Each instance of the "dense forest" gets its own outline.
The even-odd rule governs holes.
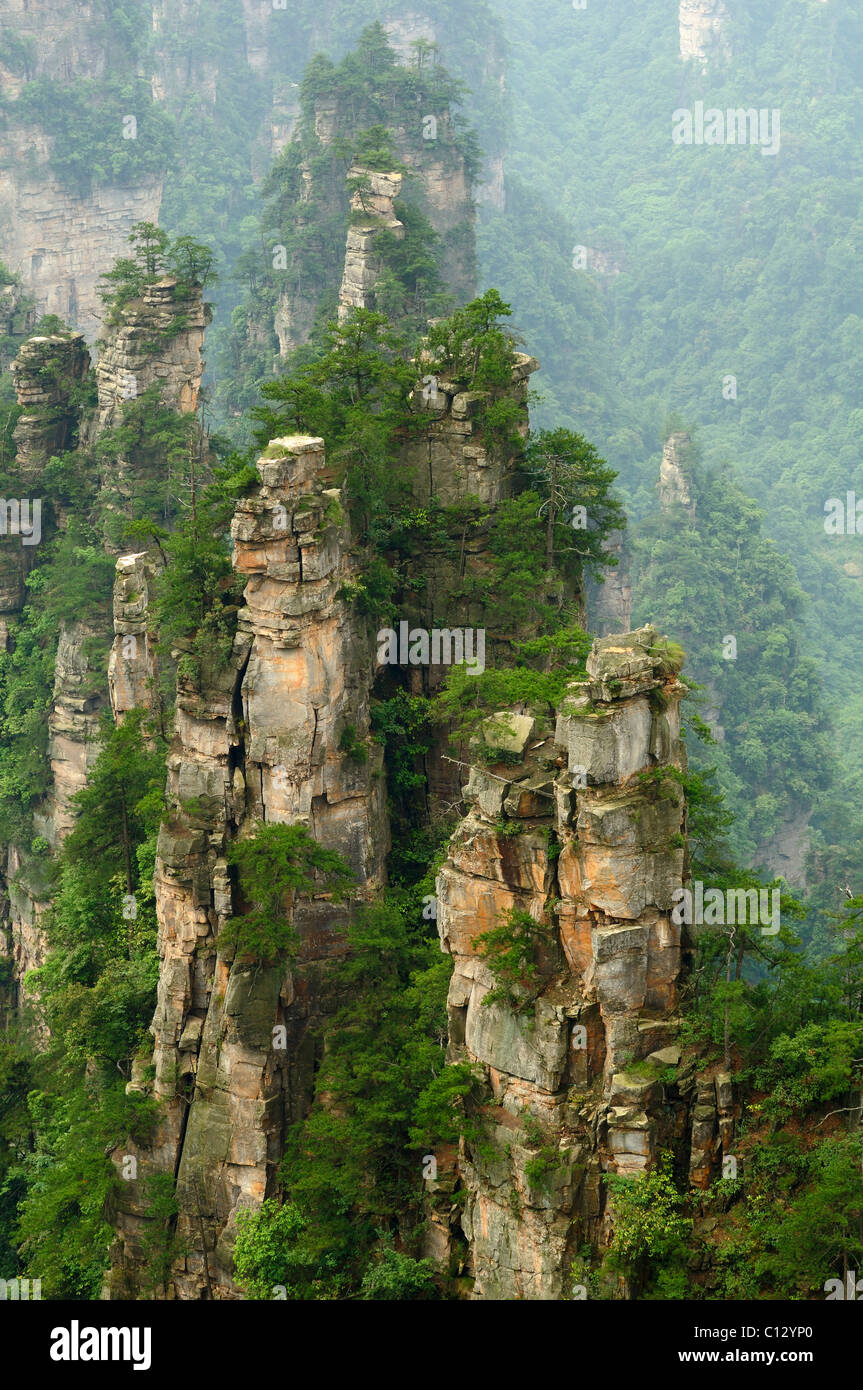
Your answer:
[[[44,178],[80,203],[163,179],[158,221],[136,220],[99,276],[99,340],[89,345],[0,254],[0,492],[41,499],[41,536],[31,549],[3,526],[0,665],[0,1281],[38,1281],[43,1300],[816,1300],[863,1263],[863,818],[863,705],[853,661],[863,610],[856,526],[826,526],[831,500],[863,495],[858,446],[862,23],[850,1],[718,4],[723,38],[700,59],[681,55],[676,4],[426,3],[418,16],[380,2],[276,5],[259,33],[236,0],[163,12],[153,27],[125,0],[102,0],[79,34],[99,57],[99,76],[43,71],[32,35],[5,23],[0,40],[0,125],[45,133]],[[676,146],[671,113],[697,103],[782,110],[781,150]],[[679,919],[670,908],[694,884],[715,901],[776,901],[776,919]],[[482,638],[482,663],[405,654],[406,633]],[[633,599],[614,626],[601,604],[620,580]]]

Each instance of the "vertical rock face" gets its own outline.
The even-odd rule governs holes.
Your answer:
[[[69,446],[77,414],[69,399],[73,389],[87,374],[89,359],[81,333],[66,336],[34,337],[23,344],[12,368],[17,400],[24,410],[15,428],[16,466],[24,477],[39,474],[53,453],[60,452]]]
[[[694,515],[686,458],[686,452],[690,443],[689,436],[684,433],[675,433],[670,435],[664,446],[660,469],[659,486],[659,496],[661,507],[666,508],[679,504],[690,510],[690,514]]]
[[[128,249],[127,237],[133,225],[141,221],[158,222],[162,193],[162,179],[149,176],[134,187],[98,186],[85,196],[72,193],[60,185],[47,168],[48,144],[35,127],[11,131],[7,152],[0,167],[0,239],[5,263],[17,273],[36,301],[39,312],[55,314],[83,332],[90,343],[97,338],[101,323],[101,305],[98,290],[100,276]],[[34,173],[23,160],[28,150],[36,150],[42,156]]]
[[[444,25],[430,16],[419,11],[400,11],[382,21],[391,45],[395,50],[401,63],[409,65],[416,61],[416,49],[412,46],[423,40],[433,45],[446,47],[449,36]],[[504,155],[499,149],[491,150],[488,132],[482,139],[483,147],[489,150],[484,171],[476,192],[476,201],[501,210],[504,205]],[[502,98],[505,86],[502,56],[492,41],[485,49],[481,63],[481,77],[496,89],[496,93]],[[476,79],[468,84],[476,90]],[[449,66],[451,60],[444,58]]]
[[[466,795],[473,808],[455,833],[437,883],[439,933],[455,964],[449,998],[451,1056],[481,1068],[488,1098],[477,1115],[484,1142],[464,1141],[457,1171],[468,1193],[462,1223],[475,1282],[473,1296],[482,1299],[556,1299],[569,1296],[569,1267],[584,1242],[602,1248],[609,1222],[602,1173],[640,1174],[661,1147],[683,1133],[686,1106],[665,1094],[657,1075],[672,1060],[682,929],[671,921],[672,895],[684,878],[684,799],[676,774],[686,766],[677,710],[685,689],[656,630],[597,639],[588,662],[589,681],[573,685],[553,731],[527,715],[501,714],[486,723]],[[499,981],[476,941],[514,909],[535,920],[532,978],[490,1004],[484,1001]]]
[[[0,0],[0,28],[28,45],[27,72],[30,78],[67,79],[71,77],[98,77],[103,74],[105,63],[105,45],[89,27],[98,7],[88,0],[35,0]],[[19,64],[11,63],[11,53],[4,62],[0,61],[0,89],[6,95],[16,95],[23,81]]]
[[[482,407],[491,400],[487,392],[466,390],[434,373],[433,365],[420,361],[424,373],[413,397],[413,404],[418,411],[432,412],[435,418],[428,430],[421,438],[412,441],[402,450],[401,463],[413,471],[415,496],[419,502],[427,502],[433,495],[446,507],[473,495],[486,505],[493,505],[511,495],[514,460],[505,461],[485,445],[481,423]],[[539,369],[538,359],[517,352],[509,396],[524,412],[518,430],[526,438],[528,427],[527,399],[531,375]]]
[[[387,840],[380,773],[382,750],[368,741],[371,657],[366,640],[338,592],[355,571],[337,490],[325,488],[323,441],[297,437],[272,442],[258,464],[261,485],[239,505],[232,527],[237,572],[248,577],[232,658],[220,678],[196,687],[180,681],[174,741],[169,759],[169,815],[160,833],[155,873],[162,960],[154,1032],[154,1094],[162,1100],[162,1123],[154,1145],[140,1154],[139,1182],[125,1185],[111,1288],[116,1297],[135,1286],[138,1243],[147,1215],[141,1179],[153,1172],[177,1172],[180,1235],[188,1251],[174,1272],[174,1293],[182,1298],[237,1296],[231,1279],[234,1224],[239,1209],[260,1203],[272,1184],[287,1124],[303,1114],[310,1100],[315,1053],[314,1025],[330,1004],[327,966],[340,955],[347,909],[321,897],[299,903],[294,920],[302,943],[297,961],[267,968],[217,957],[218,932],[235,908],[225,851],[233,837],[249,835],[259,820],[306,824],[318,842],[343,854],[355,871],[360,895],[372,893],[382,882]],[[286,1028],[286,1047],[273,1045],[277,1025]]]
[[[15,102],[27,80],[47,79],[61,83],[80,78],[101,79],[109,62],[104,8],[81,0],[0,0],[0,30],[10,38],[4,61],[0,58],[0,95],[9,103],[0,162],[0,254],[6,265],[20,275],[25,288],[34,296],[39,313],[55,313],[94,341],[98,333],[101,311],[97,281],[118,256],[126,254],[128,233],[137,221],[157,221],[162,194],[162,178],[149,176],[123,187],[105,185],[77,195],[57,181],[49,166],[54,142],[39,126],[16,115]],[[26,45],[26,64],[14,56],[20,45]]]
[[[18,403],[24,409],[15,428],[18,518],[18,534],[13,533],[14,517],[8,519],[6,533],[0,536],[0,638],[5,646],[8,639],[7,616],[20,611],[26,596],[24,581],[35,560],[39,545],[50,521],[41,488],[41,475],[51,456],[68,447],[76,425],[77,413],[71,401],[73,391],[86,375],[89,359],[80,334],[67,337],[37,337],[26,340],[11,367]],[[26,516],[26,529],[33,528],[32,536],[22,535],[20,527]]]
[[[351,194],[350,204],[352,217],[347,236],[345,263],[339,298],[338,320],[345,323],[353,308],[373,308],[375,287],[381,274],[381,262],[374,249],[375,235],[385,227],[398,237],[404,237],[404,227],[394,213],[393,202],[400,195],[402,176],[398,173],[382,173],[353,166],[349,179],[361,181],[364,186]]]
[[[56,849],[74,824],[72,797],[86,785],[89,771],[99,754],[99,723],[105,701],[104,651],[108,641],[107,631],[89,624],[75,623],[61,630],[57,647],[52,707],[48,718],[51,783],[48,794],[38,811],[34,813],[34,829]],[[100,654],[94,659],[89,650],[94,638]]]
[[[140,299],[125,306],[120,323],[108,333],[97,367],[98,403],[98,429],[107,429],[119,422],[122,406],[157,384],[163,405],[180,413],[190,413],[196,410],[203,368],[202,353],[207,314],[198,288],[186,290],[170,276],[144,288]]]
[[[727,33],[729,15],[723,0],[680,0],[679,15],[680,56],[686,60],[694,60],[706,67],[710,59],[720,56],[728,58],[731,51]]]
[[[421,507],[434,501],[448,508],[473,497],[492,510],[513,494],[517,460],[487,444],[482,419],[483,407],[491,400],[487,392],[466,390],[434,373],[433,363],[420,361],[421,378],[412,396],[412,407],[433,417],[430,425],[401,449],[400,466],[409,471],[414,498]],[[464,626],[485,631],[485,610],[480,599],[464,600],[471,576],[482,578],[488,571],[488,524],[469,528],[456,527],[449,546],[431,548],[423,559],[425,587],[409,596],[399,613],[401,617],[430,630],[442,622],[445,627]],[[458,765],[442,760],[452,752],[447,729],[441,727],[436,733],[428,765],[430,803],[439,807],[458,798],[462,778]],[[518,352],[507,396],[520,410],[517,432],[525,438],[528,428],[527,400],[531,375],[540,368],[537,359]],[[414,691],[432,693],[441,687],[447,671],[444,665],[410,669]],[[486,658],[491,666],[497,657],[491,640]]]
[[[114,598],[115,636],[112,648],[109,624],[73,623],[62,626],[57,644],[52,704],[48,716],[50,776],[47,793],[33,813],[33,832],[56,850],[74,823],[72,798],[85,784],[99,752],[99,723],[110,694],[116,719],[136,704],[150,704],[155,667],[147,620],[148,591],[155,569],[147,555],[121,558]],[[158,381],[164,403],[182,412],[195,409],[202,370],[204,314],[199,291],[178,297],[174,280],[166,280],[145,290],[142,299],[126,306],[119,324],[108,330],[97,370],[99,415],[86,423],[91,439],[120,422],[122,405]],[[89,360],[82,333],[29,339],[12,365],[17,394],[24,411],[15,429],[20,486],[33,498],[39,497],[41,474],[51,455],[71,447],[78,420],[74,394],[87,372]],[[43,962],[46,941],[39,923],[51,900],[39,860],[18,847],[8,849],[6,869],[10,942],[19,988],[27,971]],[[9,639],[3,614],[20,611],[25,595],[24,581],[38,547],[22,547],[19,536],[0,537],[0,617],[4,641]],[[130,488],[127,464],[117,459],[107,467],[111,487]],[[43,532],[50,520],[44,508],[41,520]]]
[[[72,394],[86,374],[90,362],[81,335],[31,338],[23,345],[12,367],[18,403],[24,408],[14,431],[19,514],[23,521],[25,500],[32,536],[10,533],[0,536],[0,638],[5,649],[14,638],[8,622],[22,610],[26,597],[25,581],[51,521],[42,493],[41,476],[51,455],[71,445],[78,418]],[[67,825],[68,795],[82,783],[88,762],[87,750],[68,740],[69,727],[80,717],[88,729],[88,697],[82,695],[74,640],[61,641],[55,669],[55,701],[49,721],[49,750],[55,782],[34,823],[34,831],[55,845]],[[3,925],[4,954],[11,955],[20,1006],[26,996],[25,975],[45,961],[45,936],[40,921],[48,906],[50,896],[41,861],[24,853],[22,847],[6,846],[3,868],[8,908]]]
[[[158,674],[154,635],[151,629],[150,594],[157,568],[149,554],[143,552],[119,557],[117,561],[113,597],[113,615],[114,639],[108,661],[108,685],[112,712],[115,722],[120,722],[124,714],[135,708],[148,709],[153,706],[153,690]]]
[[[618,566],[606,570],[603,581],[599,583],[589,579],[587,585],[587,601],[589,620],[589,631],[601,636],[629,630],[632,610],[632,584],[629,553],[622,533],[616,532],[609,537],[607,548],[617,556]]]

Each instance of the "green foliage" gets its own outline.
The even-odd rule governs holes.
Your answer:
[[[41,1279],[43,1299],[98,1299],[114,1232],[106,1219],[106,1209],[119,1183],[108,1153],[130,1134],[144,1140],[152,1123],[152,1103],[137,1095],[125,1096],[122,1082],[113,1082],[94,1093],[80,1084],[63,1094],[54,1089],[31,1092],[28,1102],[34,1147],[22,1160],[19,1171],[28,1185],[21,1207],[16,1237],[26,1274]]]
[[[127,238],[132,248],[132,256],[118,258],[110,270],[102,275],[100,283],[101,294],[106,313],[106,325],[110,327],[121,323],[124,308],[132,301],[140,298],[145,288],[156,283],[166,275],[176,277],[175,298],[180,301],[189,297],[192,291],[212,283],[218,278],[214,268],[214,255],[211,247],[187,235],[171,239],[166,231],[154,223],[143,221],[134,224]],[[162,342],[166,334],[175,335],[188,324],[183,314],[176,314],[169,329],[162,330]]]
[[[145,1222],[140,1239],[143,1264],[142,1292],[153,1296],[157,1290],[164,1295],[167,1289],[172,1266],[182,1252],[182,1243],[176,1235],[176,1219],[179,1211],[173,1174],[155,1173],[144,1179],[143,1187],[146,1200],[144,1210]]]
[[[414,384],[414,371],[407,357],[407,345],[391,328],[385,315],[357,308],[343,325],[329,324],[324,334],[324,352],[318,359],[290,376],[263,384],[262,395],[276,405],[256,408],[254,414],[261,424],[255,435],[263,446],[275,437],[298,432],[322,435],[328,442],[328,460],[345,482],[352,519],[360,540],[374,539],[390,509],[407,499],[405,480],[391,467],[398,433],[412,426],[408,398]]]
[[[602,566],[617,564],[614,554],[603,549],[603,544],[610,534],[626,527],[626,517],[620,502],[612,495],[611,487],[617,475],[598,455],[593,446],[582,436],[565,429],[540,430],[529,437],[524,466],[545,499],[542,506],[546,529],[546,556],[548,567],[552,567],[555,556],[576,557],[579,571],[587,569],[599,576]],[[573,511],[577,506],[585,512],[575,517]],[[582,514],[586,525],[577,528],[575,520],[582,521]]]
[[[180,498],[183,509],[179,523],[170,533],[151,524],[146,528],[158,545],[164,565],[157,578],[154,612],[160,662],[169,669],[171,649],[178,648],[186,652],[185,678],[200,686],[223,671],[232,648],[242,583],[232,570],[229,543],[229,525],[238,499],[258,477],[247,456],[231,453],[222,464],[200,460],[196,475],[188,474]]]
[[[417,1260],[395,1249],[384,1248],[375,1262],[369,1265],[363,1278],[359,1296],[366,1301],[410,1301],[434,1299],[438,1297],[434,1267],[428,1259]]]
[[[512,316],[511,307],[502,300],[497,290],[491,289],[470,304],[458,310],[446,321],[431,325],[427,337],[428,351],[439,373],[446,379],[466,389],[494,391],[504,389],[510,384],[512,369],[515,363],[515,338],[498,324],[498,319]]]
[[[858,1269],[863,1261],[863,1192],[860,1181],[862,1150],[859,1136],[849,1135],[840,1138],[824,1139],[810,1156],[807,1186],[780,1223],[775,1235],[776,1253],[774,1267],[779,1277],[785,1276],[797,1291],[821,1296],[828,1278],[843,1278],[849,1268]]]
[[[639,1282],[649,1274],[654,1278],[663,1267],[672,1267],[685,1257],[686,1242],[692,1228],[692,1220],[683,1214],[687,1200],[677,1189],[673,1178],[671,1153],[663,1153],[650,1170],[637,1180],[609,1174],[606,1178],[613,1209],[613,1233],[609,1256],[610,1264]]]
[[[470,1084],[459,1069],[444,1069],[446,1036],[445,1002],[450,969],[406,895],[393,896],[360,911],[348,931],[349,953],[337,970],[345,1001],[329,1024],[316,1086],[317,1099],[308,1118],[293,1129],[282,1168],[284,1205],[266,1204],[261,1215],[245,1217],[236,1257],[238,1275],[257,1296],[271,1297],[273,1285],[285,1285],[288,1298],[336,1298],[373,1290],[375,1297],[392,1296],[394,1287],[410,1288],[407,1276],[422,1278],[416,1289],[428,1287],[422,1270],[387,1258],[388,1233],[416,1243],[421,1192],[421,1146],[457,1134],[457,1110]],[[429,1097],[423,1098],[431,1078],[447,1077]]]
[[[62,84],[43,77],[26,84],[15,103],[5,103],[7,112],[14,109],[15,116],[37,122],[52,137],[51,170],[61,185],[79,196],[86,196],[95,185],[127,185],[162,174],[174,151],[173,124],[169,116],[154,102],[148,82],[142,78],[109,74],[95,79],[77,78]]]
[[[577,623],[580,615],[576,597],[580,589],[581,567],[574,553],[552,557],[550,566],[546,546],[546,523],[541,511],[543,499],[537,491],[529,489],[498,504],[488,521],[488,543],[489,561],[482,571],[467,571],[457,592],[461,600],[482,606],[484,617],[496,638],[510,642],[522,641],[528,633],[547,636],[562,628],[571,628]]]
[[[43,1297],[98,1299],[113,1232],[106,1215],[118,1181],[109,1154],[129,1134],[140,1143],[152,1122],[152,1104],[137,1094],[124,1094],[132,1062],[152,1018],[158,974],[152,871],[164,773],[164,750],[145,727],[141,712],[131,711],[116,729],[108,720],[102,730],[103,746],[76,801],[77,821],[54,865],[53,906],[44,921],[48,943],[48,959],[26,982],[50,1031],[48,1051],[32,1055],[27,1046],[26,1010],[20,1022],[21,1036],[11,1056],[12,1125],[4,1137],[10,1148],[0,1159],[4,1191],[15,1194],[19,1217],[13,1238],[25,1271],[43,1280]],[[26,1112],[21,1108],[19,1088],[25,1077],[28,1087]]]
[[[720,1277],[718,1292],[724,1298],[824,1298],[827,1279],[843,1279],[849,1267],[858,1268],[861,1252],[860,1139],[852,1134],[819,1138],[811,1148],[804,1146],[796,1134],[782,1131],[760,1140],[747,1160],[746,1180],[739,1185],[715,1258]],[[716,1183],[716,1188],[728,1202],[727,1183]]]
[[[852,1021],[836,1019],[808,1024],[793,1035],[782,1033],[771,1042],[766,1062],[755,1070],[753,1081],[757,1089],[770,1091],[763,1105],[766,1112],[781,1122],[802,1111],[809,1110],[823,1103],[850,1096],[859,1084],[863,1065],[863,1017]]]
[[[587,678],[583,664],[593,640],[578,627],[574,625],[551,632],[547,636],[513,644],[513,654],[518,664],[510,667],[492,667],[477,675],[470,674],[465,666],[453,666],[447,676],[445,686],[434,702],[434,719],[444,722],[451,721],[451,737],[455,740],[463,739],[476,732],[479,724],[493,712],[524,703],[538,716],[551,717],[563,701],[570,681]]]
[[[11,624],[16,643],[0,653],[0,834],[5,841],[29,841],[32,808],[47,789],[50,781],[50,766],[47,759],[47,717],[52,701],[56,628],[45,613],[24,608],[20,622]]]
[[[773,836],[792,818],[812,809],[819,904],[834,908],[859,859],[863,705],[852,659],[863,619],[857,536],[826,536],[825,500],[863,489],[858,439],[861,291],[859,272],[861,156],[856,128],[861,74],[851,56],[861,36],[860,13],[850,0],[840,0],[829,23],[795,0],[756,0],[732,19],[742,26],[728,59],[712,66],[710,103],[721,110],[738,107],[743,91],[769,91],[783,121],[783,152],[777,160],[740,150],[677,149],[670,138],[670,113],[704,97],[698,64],[680,64],[663,0],[647,0],[634,15],[625,0],[609,0],[588,30],[574,26],[557,0],[540,0],[530,9],[506,9],[503,30],[519,57],[509,87],[506,207],[485,212],[479,234],[483,282],[497,285],[543,369],[537,424],[582,430],[617,472],[638,552],[632,570],[636,621],[647,617],[680,638],[723,740],[712,758],[736,821],[730,840],[741,863],[775,862]],[[695,520],[682,513],[659,528],[652,520],[661,444],[683,421],[696,423],[709,486],[697,486]],[[838,722],[833,744],[844,751],[835,769],[825,742],[824,706]],[[721,659],[725,634],[739,638],[738,662]],[[733,372],[738,396],[722,391]],[[784,158],[793,129],[794,159]]]
[[[86,785],[74,798],[78,817],[60,856],[53,905],[47,924],[50,949],[46,964],[32,976],[53,1037],[61,1041],[64,1066],[73,1068],[97,1061],[127,1073],[132,1058],[150,1022],[158,973],[155,911],[149,873],[160,817],[165,749],[145,729],[141,711],[131,711],[117,727],[106,716],[102,728],[103,744]]]
[[[482,1002],[484,1007],[500,1002],[517,1013],[531,1008],[542,984],[542,979],[537,958],[537,947],[549,932],[527,912],[521,909],[513,908],[503,915],[499,923],[488,931],[477,936],[475,943],[478,955],[490,965],[495,977],[495,986],[484,995]]]
[[[694,464],[691,482],[696,517],[669,513],[642,524],[635,542],[642,578],[633,623],[648,619],[679,637],[687,653],[687,669],[704,688],[722,726],[739,730],[741,736],[712,747],[709,756],[735,816],[729,839],[736,858],[755,863],[762,848],[796,810],[813,804],[817,790],[829,777],[832,757],[813,662],[802,653],[799,624],[804,602],[790,563],[763,534],[760,510],[726,477],[705,477]],[[729,634],[736,638],[736,660],[724,659],[724,639]],[[695,748],[695,768],[703,768],[707,759]]]
[[[347,888],[355,880],[352,871],[339,854],[320,845],[312,838],[306,826],[259,822],[251,838],[235,842],[228,851],[229,862],[237,868],[241,899],[250,904],[247,911],[227,921],[218,941],[219,954],[240,956],[267,964],[296,952],[299,939],[292,920],[298,895],[326,893],[337,900],[345,896]]]
[[[432,724],[430,702],[426,696],[408,694],[402,687],[396,687],[386,698],[373,701],[371,708],[371,728],[376,741],[383,744],[389,815],[393,846],[389,861],[390,879],[399,883],[412,882],[425,871],[429,859],[427,777],[427,757],[432,746],[434,730]]]
[[[254,405],[259,387],[270,379],[278,346],[272,327],[277,305],[291,304],[292,337],[318,341],[335,309],[343,268],[346,231],[350,220],[373,224],[369,211],[349,212],[349,193],[367,191],[368,176],[346,177],[352,166],[387,172],[404,169],[406,175],[396,212],[405,230],[400,239],[383,227],[375,235],[375,249],[383,264],[372,307],[387,314],[396,326],[413,334],[424,329],[426,317],[445,308],[441,266],[466,286],[474,282],[475,271],[472,237],[458,238],[458,227],[443,240],[436,236],[428,219],[432,211],[422,180],[409,172],[410,168],[426,169],[431,160],[448,171],[464,159],[470,177],[479,165],[476,141],[463,120],[449,111],[464,95],[461,85],[449,77],[439,62],[410,66],[398,63],[383,28],[373,24],[359,35],[357,50],[335,65],[320,53],[311,61],[300,83],[301,114],[294,138],[277,159],[263,186],[263,211],[257,228],[250,216],[252,243],[237,261],[238,276],[245,286],[245,297],[232,316],[230,329],[219,343],[223,365],[220,400],[231,409]],[[319,133],[315,109],[324,101],[332,115],[326,144]],[[423,141],[423,113],[435,113],[439,122],[437,140]],[[308,41],[302,20],[294,48]],[[309,350],[301,349],[294,360],[303,361]],[[357,22],[347,26],[355,37]]]
[[[290,1202],[281,1203],[268,1198],[257,1211],[241,1210],[237,1215],[234,1261],[236,1277],[249,1297],[264,1300],[276,1297],[276,1288],[284,1287],[288,1297],[303,1297],[302,1290],[322,1288],[321,1281],[315,1281],[315,1256],[311,1253],[307,1254],[303,1240],[307,1227],[298,1208]]]

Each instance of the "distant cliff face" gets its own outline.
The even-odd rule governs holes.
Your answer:
[[[56,314],[93,343],[100,329],[101,308],[97,290],[99,277],[127,248],[126,237],[136,221],[157,221],[162,193],[162,177],[148,177],[122,187],[105,182],[84,195],[73,192],[59,182],[49,167],[54,141],[34,121],[17,117],[14,104],[26,82],[42,78],[64,83],[80,78],[100,79],[111,57],[109,32],[100,25],[105,21],[100,6],[68,0],[45,4],[42,0],[0,0],[0,30],[8,37],[6,65],[0,62],[0,96],[10,101],[0,159],[0,257],[35,298],[38,312]]]
[[[687,455],[691,441],[687,434],[678,432],[670,435],[664,445],[658,482],[660,505],[665,509],[679,504],[693,512]]]
[[[4,49],[4,59],[0,59],[0,90],[7,96],[17,96],[25,80],[43,77],[65,80],[74,77],[100,77],[105,69],[106,46],[92,26],[100,7],[88,0],[0,0],[0,28],[8,39]],[[20,49],[23,61],[14,61],[15,51]]]
[[[399,197],[417,208],[428,220],[437,238],[434,253],[445,289],[458,304],[468,301],[476,291],[474,182],[466,160],[457,147],[455,128],[447,111],[425,117],[421,109],[395,112],[388,127],[395,156],[404,166],[404,173],[364,169],[360,161],[349,173],[352,181],[363,175],[368,188],[360,195],[346,191],[344,164],[338,153],[343,144],[356,138],[360,124],[351,101],[332,96],[318,96],[312,114],[298,124],[293,138],[302,154],[298,193],[279,233],[301,245],[287,268],[289,284],[278,294],[272,324],[284,358],[308,339],[322,296],[337,294],[342,315],[352,306],[371,307],[382,266],[374,246],[376,232],[385,227],[401,236],[404,231],[392,207]],[[327,235],[326,228],[340,222],[347,230],[347,260],[341,234]],[[270,324],[257,324],[253,328],[269,331]]]
[[[128,249],[127,236],[136,221],[158,221],[162,192],[162,179],[152,177],[133,187],[100,186],[83,196],[65,190],[52,175],[48,166],[49,140],[34,126],[11,129],[0,167],[0,255],[9,268],[21,277],[23,285],[35,298],[39,312],[55,314],[82,332],[91,344],[101,330],[101,304],[97,290],[100,276]],[[36,155],[35,167],[28,161],[31,153]]]
[[[731,49],[728,34],[729,14],[722,0],[680,0],[679,11],[680,55],[683,59],[696,61],[705,67],[712,58],[730,56]]]
[[[616,532],[609,539],[608,548],[617,558],[617,565],[606,570],[601,583],[589,578],[587,585],[587,600],[588,630],[600,636],[630,630],[633,598],[632,591],[631,558],[622,533]]]

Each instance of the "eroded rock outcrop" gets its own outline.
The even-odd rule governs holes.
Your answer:
[[[375,250],[375,237],[380,230],[386,229],[401,239],[404,234],[404,227],[395,214],[393,205],[401,190],[402,176],[398,173],[381,173],[354,165],[349,176],[353,189],[350,200],[351,224],[348,229],[344,270],[339,297],[338,320],[344,323],[354,308],[375,308],[374,291],[381,274],[382,262]]]
[[[90,361],[80,334],[31,338],[22,346],[12,368],[18,402],[24,408],[15,428],[17,498],[3,500],[5,532],[0,539],[0,641],[6,650],[15,640],[14,621],[28,597],[25,581],[55,520],[43,495],[42,475],[51,455],[71,446],[77,426],[76,391],[86,374]],[[69,825],[69,797],[83,782],[91,757],[73,738],[76,725],[92,733],[89,694],[82,693],[80,651],[72,634],[63,634],[55,663],[55,697],[49,719],[48,755],[51,761],[49,792],[34,818],[34,833],[54,846]],[[44,963],[46,944],[42,921],[50,902],[50,879],[45,861],[25,845],[5,845],[3,858],[4,906],[0,948],[12,961],[13,1007],[20,1010],[30,999],[25,979],[28,972]]]
[[[119,322],[107,334],[97,367],[98,403],[98,428],[103,431],[119,422],[124,404],[139,397],[152,387],[158,387],[161,404],[182,414],[195,412],[203,369],[202,353],[207,315],[199,287],[181,285],[174,277],[167,276],[143,289],[140,299],[129,302],[122,311]]]
[[[692,501],[688,456],[691,443],[689,436],[681,431],[670,435],[664,445],[658,486],[659,490],[660,505],[665,509],[678,505],[683,506],[694,517],[695,507]]]
[[[155,1172],[177,1173],[178,1236],[186,1250],[173,1275],[174,1295],[188,1299],[237,1296],[231,1275],[234,1228],[238,1211],[258,1204],[273,1186],[287,1123],[303,1115],[311,1099],[316,1042],[313,1026],[331,1005],[327,966],[342,953],[347,908],[322,895],[298,903],[294,923],[302,941],[296,961],[265,967],[218,955],[219,932],[237,907],[226,852],[232,838],[250,835],[259,820],[306,824],[318,843],[341,852],[355,871],[359,896],[370,895],[382,884],[387,843],[379,747],[368,740],[371,657],[365,635],[339,592],[356,572],[338,490],[327,488],[322,440],[297,437],[273,441],[258,462],[260,486],[240,503],[232,526],[236,570],[248,578],[231,660],[195,681],[180,678],[174,741],[168,762],[170,814],[160,832],[155,881],[162,965],[154,1020],[153,1093],[162,1101],[156,1141],[139,1152],[138,1181],[124,1184],[111,1284],[113,1296],[125,1296],[140,1276],[140,1238],[148,1223],[145,1178]],[[274,1028],[285,1028],[286,1047],[275,1047]],[[132,1085],[147,1086],[140,1068]]]
[[[89,357],[81,333],[31,337],[22,346],[11,368],[18,402],[22,409],[13,437],[16,443],[16,467],[25,482],[40,475],[50,456],[69,447],[76,425],[78,412],[73,399],[75,387],[84,379],[89,367]]]
[[[444,285],[458,303],[472,298],[476,286],[474,181],[466,159],[459,148],[456,128],[447,110],[425,113],[411,102],[404,112],[395,112],[386,123],[393,150],[405,172],[399,174],[353,168],[351,178],[364,173],[367,187],[364,197],[345,193],[343,165],[338,158],[325,159],[341,141],[356,139],[357,112],[350,103],[322,94],[298,121],[293,135],[303,152],[292,219],[301,250],[293,253],[288,285],[278,297],[273,323],[283,358],[308,338],[325,284],[339,292],[339,315],[342,320],[352,306],[370,307],[381,266],[373,247],[375,233],[384,224],[398,235],[402,226],[392,209],[392,200],[402,197],[426,216],[439,238],[435,252]],[[346,265],[332,245],[330,227],[353,214],[353,223],[348,229]]]
[[[679,15],[680,56],[687,60],[695,60],[705,67],[712,58],[730,56],[731,51],[727,31],[729,16],[723,0],[680,0]]]
[[[464,1141],[456,1166],[467,1193],[462,1222],[476,1299],[558,1299],[571,1296],[570,1266],[584,1243],[602,1250],[614,1222],[601,1179],[604,1172],[638,1175],[663,1146],[683,1142],[688,1107],[662,1079],[681,1054],[672,1052],[681,961],[681,928],[671,920],[672,894],[685,881],[685,804],[679,778],[686,761],[679,730],[680,660],[652,627],[595,641],[585,682],[572,685],[553,730],[528,714],[503,713],[486,723],[465,797],[473,807],[454,835],[437,884],[439,937],[455,963],[449,998],[451,1057],[480,1067],[487,1099],[476,1115],[484,1142]],[[492,959],[478,948],[478,939],[516,909],[534,921],[530,980],[502,998]]]
[[[159,568],[154,558],[145,551],[118,557],[113,595],[113,615],[114,639],[108,661],[108,684],[112,713],[116,723],[132,709],[151,709],[155,706],[158,665],[152,616],[151,595]]]
[[[463,389],[439,374],[432,361],[421,359],[422,379],[413,393],[412,404],[417,411],[430,412],[434,418],[428,429],[405,445],[401,454],[401,465],[412,470],[413,490],[418,501],[425,504],[433,496],[446,507],[474,496],[483,504],[493,506],[512,494],[517,459],[488,445],[482,411],[492,400],[489,392]],[[525,438],[528,430],[527,401],[531,375],[540,369],[537,359],[523,353],[516,353],[508,396],[521,411],[521,417],[516,426],[518,433]]]

